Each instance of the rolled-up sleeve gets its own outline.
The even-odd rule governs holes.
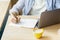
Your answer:
[[[46,0],[46,3],[47,11],[53,10],[60,9],[60,0]]]
[[[60,0],[56,0],[56,9],[60,9]]]
[[[12,7],[13,8],[9,10],[9,13],[15,12],[18,13],[20,9],[21,10],[22,10],[24,6],[24,0],[18,0],[18,2]]]

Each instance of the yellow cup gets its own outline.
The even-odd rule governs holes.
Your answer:
[[[44,29],[37,29],[32,32],[34,32],[34,36],[38,39],[40,39],[41,38],[44,31]]]

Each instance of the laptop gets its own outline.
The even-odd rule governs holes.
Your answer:
[[[40,17],[40,18],[38,26],[39,24],[39,28],[42,27],[44,27],[55,24],[60,23],[60,9],[56,9],[58,10],[47,11],[43,12]]]

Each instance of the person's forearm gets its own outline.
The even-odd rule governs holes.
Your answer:
[[[12,10],[11,8],[9,12],[11,13],[14,12],[18,13],[23,9],[24,5],[24,0],[20,0],[12,7]]]

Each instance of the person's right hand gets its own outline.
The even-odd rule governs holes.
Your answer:
[[[13,18],[10,20],[14,23],[19,23],[20,22],[20,18]]]
[[[15,12],[14,12],[12,13],[11,13],[13,17],[11,20],[13,23],[19,23],[20,19],[18,15],[20,15]]]

